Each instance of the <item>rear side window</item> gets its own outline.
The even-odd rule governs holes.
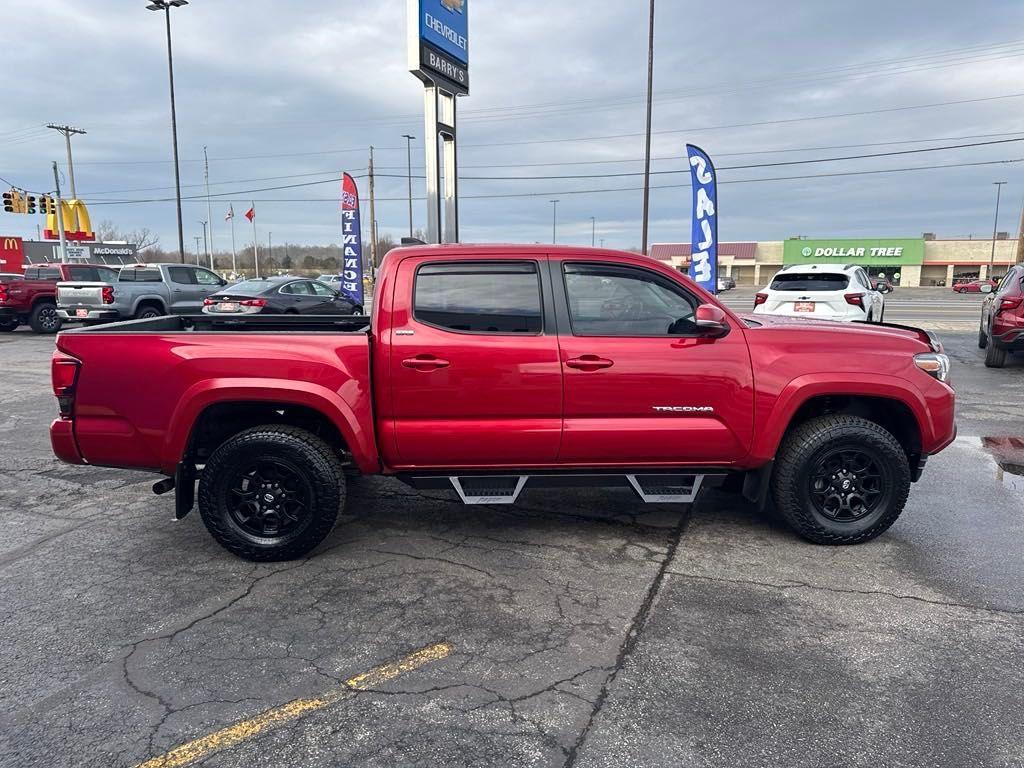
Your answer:
[[[27,268],[25,271],[25,279],[57,280],[61,280],[61,274],[59,268],[41,267]]]
[[[168,279],[173,283],[187,285],[196,284],[195,271],[189,267],[184,266],[180,267],[168,267]]]
[[[452,331],[475,333],[520,334],[539,334],[542,329],[541,294],[538,270],[534,262],[502,262],[495,263],[428,264],[421,266],[417,272],[414,291],[414,316],[418,321]]]
[[[118,282],[154,282],[158,283],[162,281],[159,269],[155,268],[139,268],[131,267],[122,269],[118,278]]]
[[[84,265],[74,265],[67,268],[70,281],[86,281],[90,282],[101,281],[108,281],[117,274],[112,270],[106,269],[100,267]]]
[[[780,273],[775,276],[770,286],[770,290],[785,291],[839,291],[847,288],[849,282],[846,275],[839,273],[812,273],[792,274]]]

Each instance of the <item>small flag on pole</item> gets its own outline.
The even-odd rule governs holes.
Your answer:
[[[253,222],[255,218],[255,209],[253,204],[248,211],[244,214],[247,219],[251,222]]]
[[[229,210],[225,215],[225,221],[233,220],[234,216],[233,207],[233,203],[230,207],[229,205]]]

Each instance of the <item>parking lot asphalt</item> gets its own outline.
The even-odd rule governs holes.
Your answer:
[[[54,340],[20,331],[0,337],[0,725],[1,766],[468,766],[1021,766],[1024,760],[1024,458],[1024,423],[1024,355],[1002,370],[985,369],[973,329],[942,331],[960,396],[958,440],[930,462],[903,515],[888,533],[868,544],[845,548],[816,547],[798,540],[772,518],[721,492],[706,494],[695,506],[642,505],[628,492],[529,492],[513,507],[464,507],[449,493],[419,494],[388,478],[366,478],[351,488],[348,513],[325,543],[305,561],[260,565],[237,560],[211,541],[197,514],[172,523],[172,500],[151,494],[152,477],[124,471],[60,465],[51,455],[45,430],[55,411],[47,365]]]

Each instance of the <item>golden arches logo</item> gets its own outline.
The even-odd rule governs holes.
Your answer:
[[[64,224],[66,238],[72,240],[94,240],[89,214],[86,206],[83,201],[76,199],[62,200],[60,206]],[[47,228],[48,233],[58,233],[57,213],[47,213]]]
[[[3,251],[15,251],[20,250],[20,242],[18,238],[6,237],[3,242]]]

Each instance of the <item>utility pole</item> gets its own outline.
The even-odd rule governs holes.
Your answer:
[[[273,265],[273,258],[272,235],[272,231],[268,231],[268,264]]]
[[[549,201],[553,205],[552,214],[552,245],[557,242],[556,236],[557,230],[557,205],[560,200],[554,199]]]
[[[995,211],[995,218],[992,237],[991,252],[989,265],[987,275],[988,280],[993,280],[994,260],[997,234],[1001,187],[1008,183],[1004,181],[992,183],[997,186],[997,197]]]
[[[181,204],[181,190],[174,87],[173,61],[171,33],[170,11],[171,7],[179,8],[188,4],[188,0],[153,0],[145,7],[151,11],[165,11],[170,94],[172,140],[175,177],[178,238],[181,262],[185,263],[182,209]]]
[[[47,124],[47,128],[55,130],[62,134],[65,137],[68,169],[68,176],[71,198],[77,199],[71,147],[71,135],[85,135],[87,131],[65,125]]]
[[[369,200],[371,255],[371,262],[373,266],[374,275],[379,264],[377,258],[377,246],[376,229],[375,206],[374,179],[374,163],[373,146],[370,146],[369,151],[368,176],[369,176]]]
[[[591,244],[592,248],[595,244],[596,226],[596,217],[590,217],[592,224],[592,237]]]
[[[213,255],[214,251],[213,221],[211,203],[209,181],[209,169],[207,153],[207,148],[204,144],[203,150],[204,156],[204,176],[207,201],[209,229],[209,248],[208,253],[210,270],[214,269]]]
[[[411,162],[411,142],[415,137],[407,134],[402,136],[407,140],[407,167],[408,189],[408,203],[409,225],[409,237],[413,238],[413,202],[412,185]]]
[[[648,230],[649,208],[651,139],[652,119],[653,84],[654,35],[655,19],[655,0],[650,0],[647,92],[646,115],[645,148],[645,162],[643,192],[642,232],[642,253],[646,256],[648,249]]]
[[[199,221],[203,228],[203,240],[204,252],[208,260],[210,256],[209,246],[208,248],[207,231],[208,221]],[[197,258],[197,265],[201,264]]]
[[[57,162],[53,161],[52,165],[55,183],[56,208],[56,212],[61,254],[61,263],[67,263],[68,257],[63,212],[63,202],[61,196],[59,177]]]
[[[1015,261],[1018,263],[1024,263],[1024,200],[1022,200],[1022,206],[1020,222],[1018,234],[1018,240],[1017,251]]]

